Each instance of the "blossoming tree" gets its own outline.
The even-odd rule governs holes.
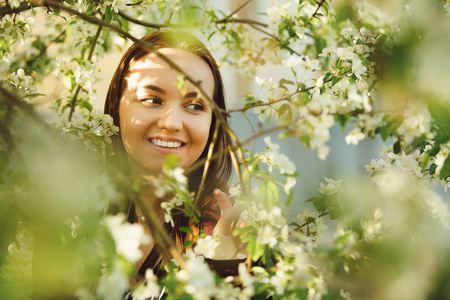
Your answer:
[[[374,7],[357,1],[333,4],[328,1],[272,1],[266,10],[247,18],[240,17],[242,10],[257,1],[242,1],[234,11],[221,11],[203,0],[131,0],[127,1],[97,0],[5,0],[0,2],[0,229],[0,299],[40,298],[119,299],[128,291],[133,299],[147,299],[164,291],[169,299],[263,299],[271,296],[276,299],[449,299],[449,221],[447,189],[450,181],[450,141],[448,67],[450,5],[448,1],[405,0],[399,13],[388,15]],[[139,189],[143,183],[116,174],[103,160],[112,149],[110,137],[119,131],[110,117],[92,109],[96,95],[94,84],[102,77],[97,65],[101,57],[130,41],[136,42],[143,34],[163,28],[192,29],[206,42],[222,65],[229,65],[260,86],[259,94],[243,96],[240,107],[226,112],[230,115],[256,113],[259,120],[258,130],[250,140],[239,140],[231,129],[222,123],[232,145],[230,149],[239,183],[229,190],[243,209],[241,227],[233,230],[246,247],[248,258],[239,268],[239,275],[223,279],[208,268],[203,259],[214,256],[217,238],[200,234],[185,243],[185,254],[178,253],[151,213],[145,215],[153,234],[147,237],[141,225],[126,223],[123,213],[104,217],[103,212],[107,201]],[[340,126],[346,130],[345,143],[355,145],[367,138],[383,140],[385,146],[379,157],[367,162],[365,169],[373,175],[370,182],[325,178],[313,199],[298,199],[292,191],[299,175],[293,162],[267,134],[276,132],[282,138],[296,139],[300,145],[316,150],[319,159],[326,159],[330,151],[330,128]],[[186,176],[169,158],[161,175],[147,183],[153,185],[158,196],[173,194],[174,198],[164,204],[166,222],[172,222],[172,212],[176,210],[195,216],[195,196],[188,192]],[[167,261],[165,278],[157,278],[150,269],[142,282],[130,287],[129,276],[135,272],[133,264],[143,256],[138,247],[152,239],[159,245]],[[43,78],[53,75],[61,79],[69,96],[52,102],[49,111],[41,112],[36,102]],[[292,202],[309,201],[315,209],[299,211],[297,220],[288,220],[284,214]],[[264,78],[257,73],[263,64],[280,65],[286,70],[282,78]],[[266,149],[255,153],[244,148],[255,137],[264,137]],[[44,18],[46,31],[38,31],[33,24],[36,18]],[[135,205],[146,206],[137,196]],[[31,275],[32,267],[35,274],[34,291]],[[215,108],[218,119],[223,112]]]

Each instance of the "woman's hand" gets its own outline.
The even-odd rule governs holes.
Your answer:
[[[213,231],[213,235],[219,239],[219,243],[215,253],[214,260],[225,260],[242,258],[247,256],[245,248],[241,243],[239,237],[232,236],[232,230],[234,221],[240,216],[241,210],[237,205],[233,206],[231,201],[226,194],[218,189],[215,189],[213,194],[216,199],[221,210],[221,216]]]

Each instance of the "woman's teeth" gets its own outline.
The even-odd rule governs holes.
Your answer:
[[[161,147],[172,148],[180,148],[182,145],[182,143],[180,142],[167,141],[156,139],[150,139],[150,142],[156,145]]]

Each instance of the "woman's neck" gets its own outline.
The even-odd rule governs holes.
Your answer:
[[[164,219],[163,215],[164,211],[162,207],[161,208],[161,203],[168,199],[160,198],[156,197],[154,187],[144,187],[140,192],[140,196],[147,204],[152,212],[164,223]],[[144,180],[151,180],[156,177],[160,173],[152,171],[145,168],[140,164],[136,162],[131,158],[129,158],[131,170],[131,173],[134,178],[144,178]],[[142,221],[143,214],[139,207],[136,207],[136,213],[139,220]],[[150,186],[150,182],[144,184],[147,186]]]

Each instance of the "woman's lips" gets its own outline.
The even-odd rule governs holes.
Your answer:
[[[178,141],[168,141],[155,138],[148,139],[151,143],[160,147],[167,148],[178,148],[182,147],[183,143]]]
[[[156,151],[163,155],[173,154],[177,154],[181,152],[181,151],[185,145],[186,144],[178,140],[170,139],[170,140],[158,138],[150,138],[148,140],[152,146],[153,146]]]

